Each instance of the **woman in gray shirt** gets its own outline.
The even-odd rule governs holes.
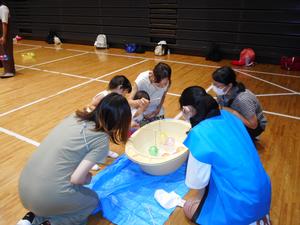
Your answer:
[[[217,96],[217,100],[220,106],[234,114],[242,120],[246,128],[252,139],[252,140],[256,140],[256,137],[260,135],[265,129],[267,121],[265,117],[260,103],[254,94],[250,90],[246,89],[242,83],[236,81],[236,75],[234,71],[229,67],[225,66],[218,69],[212,74],[213,82],[213,89]]]
[[[131,113],[129,105],[126,99],[122,96],[115,93],[111,93],[102,99],[94,111],[90,112],[83,111],[79,111],[64,119],[59,125],[54,128],[37,149],[27,163],[21,174],[19,182],[19,194],[24,207],[31,211],[25,219],[31,220],[32,224],[40,224],[65,225],[77,225],[86,224],[87,218],[97,206],[99,201],[96,193],[83,185],[90,183],[92,175],[89,171],[95,163],[103,163],[107,156],[109,149],[109,139],[116,144],[122,143],[126,143],[131,120]]]

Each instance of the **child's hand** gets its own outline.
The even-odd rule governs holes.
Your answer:
[[[182,109],[182,114],[186,121],[187,120],[188,120],[196,114],[196,110],[191,106],[183,106]]]
[[[138,104],[140,108],[146,109],[147,108],[149,104],[149,100],[145,99],[146,98],[142,98],[137,101],[139,101]]]
[[[137,122],[133,121],[131,123],[131,128],[139,129],[140,127],[140,126]]]
[[[160,108],[157,108],[156,110],[146,115],[143,116],[147,119],[150,119],[158,115],[160,111]]]

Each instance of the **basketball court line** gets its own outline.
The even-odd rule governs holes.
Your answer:
[[[37,49],[40,49],[42,47],[35,47],[27,49],[26,49],[14,51],[14,53],[24,52],[25,51],[29,51]]]
[[[259,80],[263,82],[267,83],[280,88],[291,92],[294,93],[298,94],[298,92],[288,88],[282,86],[277,84],[263,79],[249,74],[244,72],[237,69],[234,70],[246,76],[250,77],[254,79]]]
[[[262,97],[277,96],[288,96],[295,95],[299,95],[299,93],[292,93],[288,92],[290,93],[279,93],[265,94],[257,94],[256,97]]]
[[[18,71],[26,69],[33,68],[33,67],[42,65],[55,62],[71,58],[87,54],[89,53],[81,53],[81,54],[69,56],[58,59],[53,60],[44,62],[42,63],[36,64],[29,66],[16,65],[18,64],[15,65],[23,68],[16,70]]]
[[[101,52],[97,52],[81,50],[76,49],[62,48],[62,49],[70,51],[76,51],[76,52],[100,54],[104,54],[108,55],[109,54],[115,56],[125,57],[132,58],[146,59],[153,60],[158,60],[171,62],[178,63],[186,63],[181,61],[169,60],[159,59],[148,57],[134,56],[126,55],[116,54]],[[263,74],[265,74],[277,76],[283,76],[287,77],[300,78],[300,76],[287,74],[277,73],[267,72],[255,70],[242,69],[238,69],[241,71],[258,73]],[[57,49],[54,47],[49,47],[38,45],[34,45],[17,43],[16,45],[35,46],[46,48]],[[191,65],[209,67],[218,68],[221,66],[214,66],[203,64],[191,63]]]
[[[0,132],[4,133],[8,135],[16,138],[20,140],[28,143],[35,146],[39,146],[41,144],[31,139],[19,134],[12,131],[6,129],[2,127],[0,127]]]
[[[278,116],[289,118],[293,119],[300,120],[300,117],[288,115],[287,114],[283,114],[274,112],[266,111],[264,110],[263,112],[267,114]]]

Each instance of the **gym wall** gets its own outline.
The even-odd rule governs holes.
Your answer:
[[[278,1],[270,0],[233,0],[229,1],[219,0],[89,0],[85,1],[73,0],[15,0],[6,2],[10,8],[14,27],[13,32],[27,38],[45,40],[49,31],[53,30],[59,33],[65,41],[84,44],[93,44],[98,34],[106,34],[111,47],[123,47],[124,43],[139,43],[153,49],[157,42],[166,39],[172,52],[205,56],[210,44],[215,43],[219,45],[226,58],[238,58],[239,52],[244,48],[249,47],[254,49],[257,55],[257,61],[261,63],[278,63],[282,55],[300,56],[300,2],[295,0]]]

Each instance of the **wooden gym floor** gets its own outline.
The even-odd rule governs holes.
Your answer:
[[[14,45],[15,59],[17,74],[14,78],[0,79],[0,211],[0,224],[14,224],[27,212],[21,205],[18,195],[18,179],[21,171],[30,155],[34,152],[36,147],[53,127],[66,116],[87,104],[95,94],[105,89],[109,80],[115,75],[120,74],[126,75],[132,83],[139,73],[152,68],[160,61],[164,61],[172,67],[172,84],[164,104],[167,117],[175,117],[179,112],[178,97],[184,88],[193,85],[199,85],[207,89],[211,94],[211,74],[218,67],[224,65],[230,65],[230,61],[224,60],[219,63],[210,62],[200,57],[173,54],[161,57],[154,56],[151,51],[144,54],[129,54],[121,49],[95,50],[93,46],[64,44],[60,47],[49,45],[44,42],[24,40]],[[271,216],[274,225],[294,225],[299,224],[300,218],[300,115],[300,73],[284,71],[277,65],[258,64],[250,68],[241,67],[237,68],[238,79],[257,95],[264,109],[269,122],[266,130],[262,136],[258,146],[258,150],[263,164],[271,178],[273,191],[272,199]],[[176,209],[166,224],[171,225],[191,224],[185,218],[181,209]],[[93,225],[104,224],[111,224],[99,215],[90,217],[89,224]],[[124,153],[124,147],[112,145],[112,149],[120,153]],[[191,191],[188,196],[196,193]]]

